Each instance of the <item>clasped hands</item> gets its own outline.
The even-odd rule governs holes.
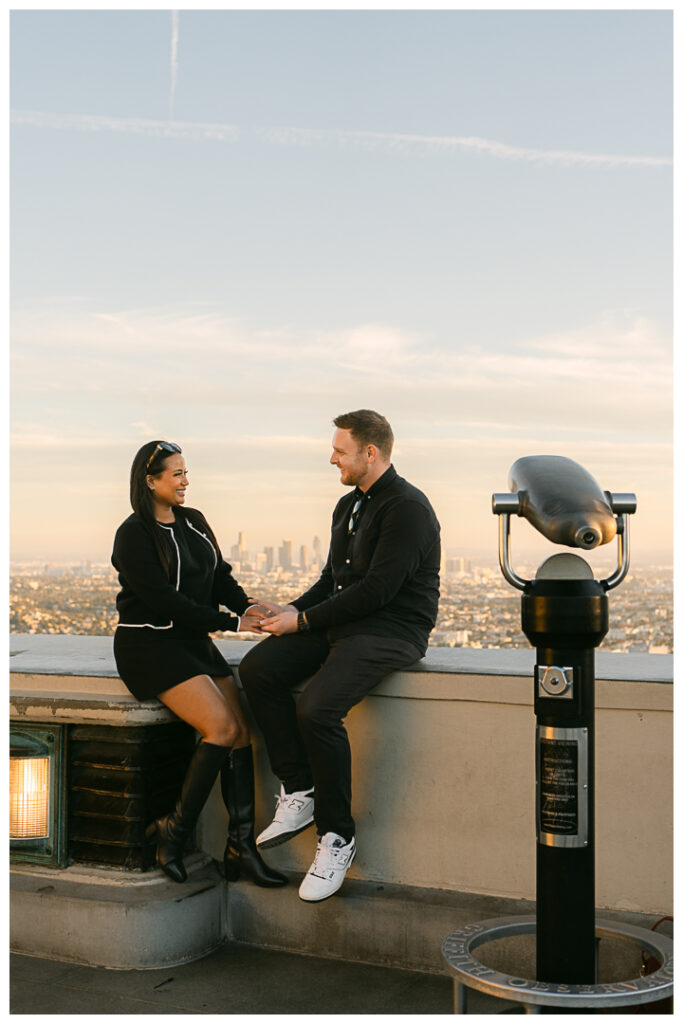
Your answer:
[[[278,604],[261,600],[251,600],[250,606],[241,618],[239,632],[247,632],[280,635],[297,632],[297,609],[292,605],[282,606]]]

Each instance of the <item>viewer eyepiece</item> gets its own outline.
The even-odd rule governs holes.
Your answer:
[[[602,490],[594,478],[582,466],[567,457],[542,455],[519,458],[511,467],[509,475],[510,493],[493,493],[492,498],[492,512],[499,517],[499,560],[504,577],[515,587],[523,591],[529,582],[516,575],[510,563],[509,550],[510,516],[515,515],[524,518],[552,543],[589,550],[610,542],[617,535],[619,550],[617,571],[601,582],[606,590],[613,588],[625,579],[629,563],[628,517],[636,511],[636,495],[631,493],[614,493]]]

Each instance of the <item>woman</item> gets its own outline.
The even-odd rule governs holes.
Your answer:
[[[233,578],[230,566],[223,561],[215,536],[201,512],[184,506],[189,477],[180,446],[164,441],[150,441],[139,450],[131,467],[130,498],[134,512],[117,529],[112,557],[122,587],[117,597],[119,620],[114,639],[114,652],[120,677],[139,701],[155,697],[202,735],[192,758],[175,809],[149,826],[148,837],[157,839],[156,862],[173,881],[184,882],[187,876],[182,860],[183,849],[218,774],[230,821],[224,860],[226,879],[236,880],[242,872],[262,887],[286,885],[286,877],[266,866],[254,843],[254,769],[249,734],[229,666],[207,634],[214,631],[259,631],[258,622],[263,613]],[[219,603],[236,612],[235,616],[218,609]]]

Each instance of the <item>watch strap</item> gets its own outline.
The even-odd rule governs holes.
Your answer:
[[[302,632],[309,631],[310,627],[305,618],[303,611],[299,611],[297,615],[297,632]]]

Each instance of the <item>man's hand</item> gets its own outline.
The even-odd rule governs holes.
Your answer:
[[[263,604],[257,603],[252,603],[242,616],[239,627],[238,632],[243,632],[262,633],[261,622],[267,610]]]
[[[280,613],[261,620],[262,631],[273,634],[278,636],[297,632],[297,621],[298,611],[290,606],[291,610],[289,608],[283,609]]]

